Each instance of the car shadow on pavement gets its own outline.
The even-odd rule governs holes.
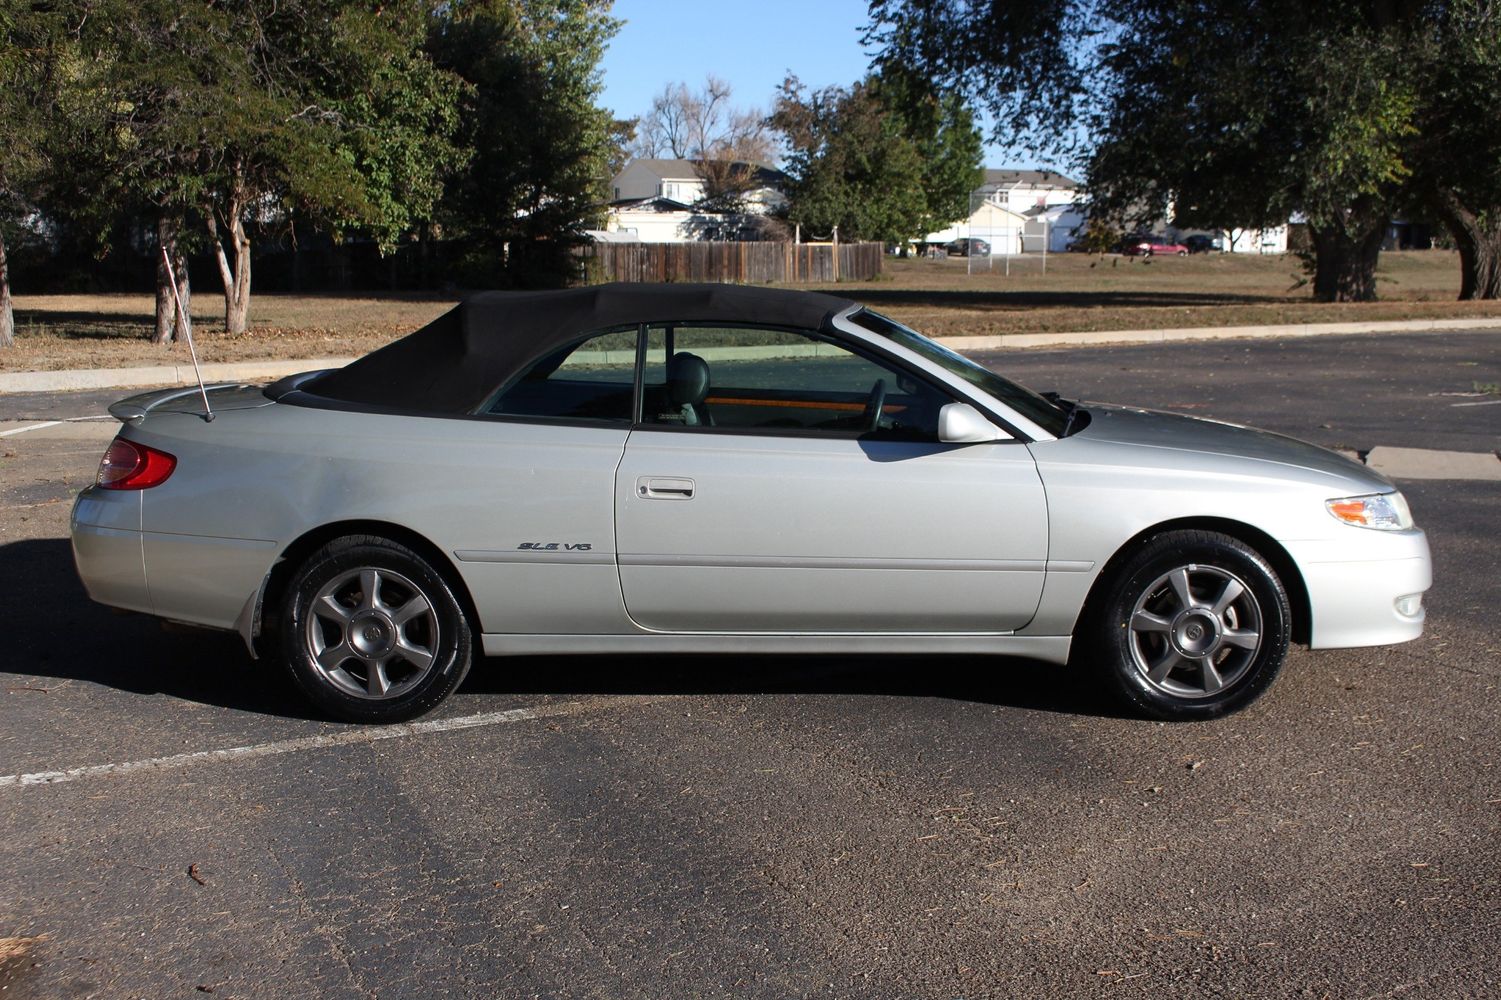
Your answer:
[[[696,694],[836,694],[942,698],[1072,714],[1117,715],[1116,706],[1072,668],[1012,657],[961,655],[688,655],[652,656],[634,655],[480,658],[456,696],[458,710],[475,695]],[[13,599],[0,602],[0,629],[14,640],[0,671],[22,679],[8,686],[45,691],[54,680],[75,680],[140,695],[163,695],[239,711],[297,718],[318,718],[278,666],[251,658],[237,635],[226,632],[166,629],[151,616],[116,612],[89,600],[77,576],[67,540],[43,539],[0,544],[0,575]]]
[[[113,611],[89,599],[75,571],[69,543],[62,539],[39,539],[0,544],[0,579],[9,598],[0,602],[0,630],[11,639],[9,653],[0,664],[0,671],[23,679],[4,683],[5,688],[47,691],[58,681],[74,680],[141,695],[163,695],[236,710],[294,718],[317,718],[282,672],[251,659],[237,634],[199,630],[167,631],[154,617]]]
[[[604,694],[826,694],[919,698],[938,698],[1068,714],[1129,718],[1084,673],[1076,668],[1017,657],[976,655],[875,655],[862,653],[831,655],[635,655],[492,658],[478,662],[458,694],[496,693],[561,695]]]

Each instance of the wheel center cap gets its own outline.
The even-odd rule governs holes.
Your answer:
[[[1174,623],[1171,633],[1172,644],[1180,654],[1193,657],[1208,655],[1217,649],[1221,640],[1221,629],[1214,616],[1201,609],[1191,609],[1180,616]]]
[[[367,611],[356,615],[351,623],[349,631],[349,644],[359,655],[367,657],[381,657],[391,652],[395,645],[396,631],[394,624],[387,616],[377,611]]]

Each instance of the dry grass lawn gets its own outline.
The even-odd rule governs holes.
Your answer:
[[[979,260],[971,274],[964,259],[890,261],[879,281],[837,288],[931,335],[954,336],[1033,332],[1060,332],[1483,316],[1501,317],[1501,302],[1458,303],[1459,276],[1457,254],[1439,251],[1383,253],[1378,271],[1378,303],[1330,304],[1312,302],[1299,261],[1292,256],[1208,255],[1143,259],[1106,255],[1049,255],[1044,274],[1040,255],[1013,261],[1011,275],[1004,274],[1002,259],[987,271]]]
[[[239,361],[349,356],[361,354],[423,325],[452,306],[453,298],[306,296],[252,294],[250,331],[234,337],[224,335],[222,295],[200,294],[193,298],[194,340],[201,361]],[[146,366],[188,362],[187,345],[157,346],[149,342],[154,326],[154,297],[149,294],[15,296],[16,345],[0,352],[0,371],[13,371]]]
[[[1445,251],[1383,253],[1378,273],[1381,302],[1363,304],[1312,303],[1296,258],[1207,255],[1144,260],[1111,256],[1051,255],[1044,275],[1040,256],[1014,260],[1009,276],[998,259],[993,270],[970,273],[967,260],[890,260],[878,280],[816,287],[854,298],[928,333],[949,336],[989,334],[1484,316],[1501,319],[1501,302],[1456,303],[1459,275],[1456,255]],[[417,296],[254,295],[251,309],[252,329],[243,336],[224,336],[221,298],[205,287],[194,299],[196,343],[203,361],[316,358],[359,355],[419,327],[451,306],[455,299]],[[17,345],[0,353],[0,371],[141,366],[186,362],[186,346],[156,347],[148,342],[154,310],[151,295],[28,296],[16,295]]]

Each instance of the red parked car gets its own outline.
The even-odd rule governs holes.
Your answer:
[[[1168,255],[1187,256],[1190,251],[1186,245],[1171,242],[1160,236],[1149,235],[1128,238],[1121,243],[1121,250],[1123,254],[1132,256],[1139,255],[1145,256]]]

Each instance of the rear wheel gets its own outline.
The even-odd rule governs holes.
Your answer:
[[[391,540],[375,536],[349,536],[332,541],[311,555],[295,572],[285,596],[280,617],[280,641],[284,659],[297,685],[323,710],[344,720],[371,723],[404,721],[426,713],[443,701],[463,681],[472,660],[472,636],[462,608],[444,578],[419,554]]]
[[[1174,720],[1207,719],[1241,709],[1259,697],[1273,682],[1288,651],[1291,613],[1285,589],[1271,566],[1255,551],[1231,536],[1212,531],[1168,531],[1144,541],[1105,582],[1098,621],[1081,623],[1090,633],[1082,647],[1108,684],[1129,706],[1151,717]]]

